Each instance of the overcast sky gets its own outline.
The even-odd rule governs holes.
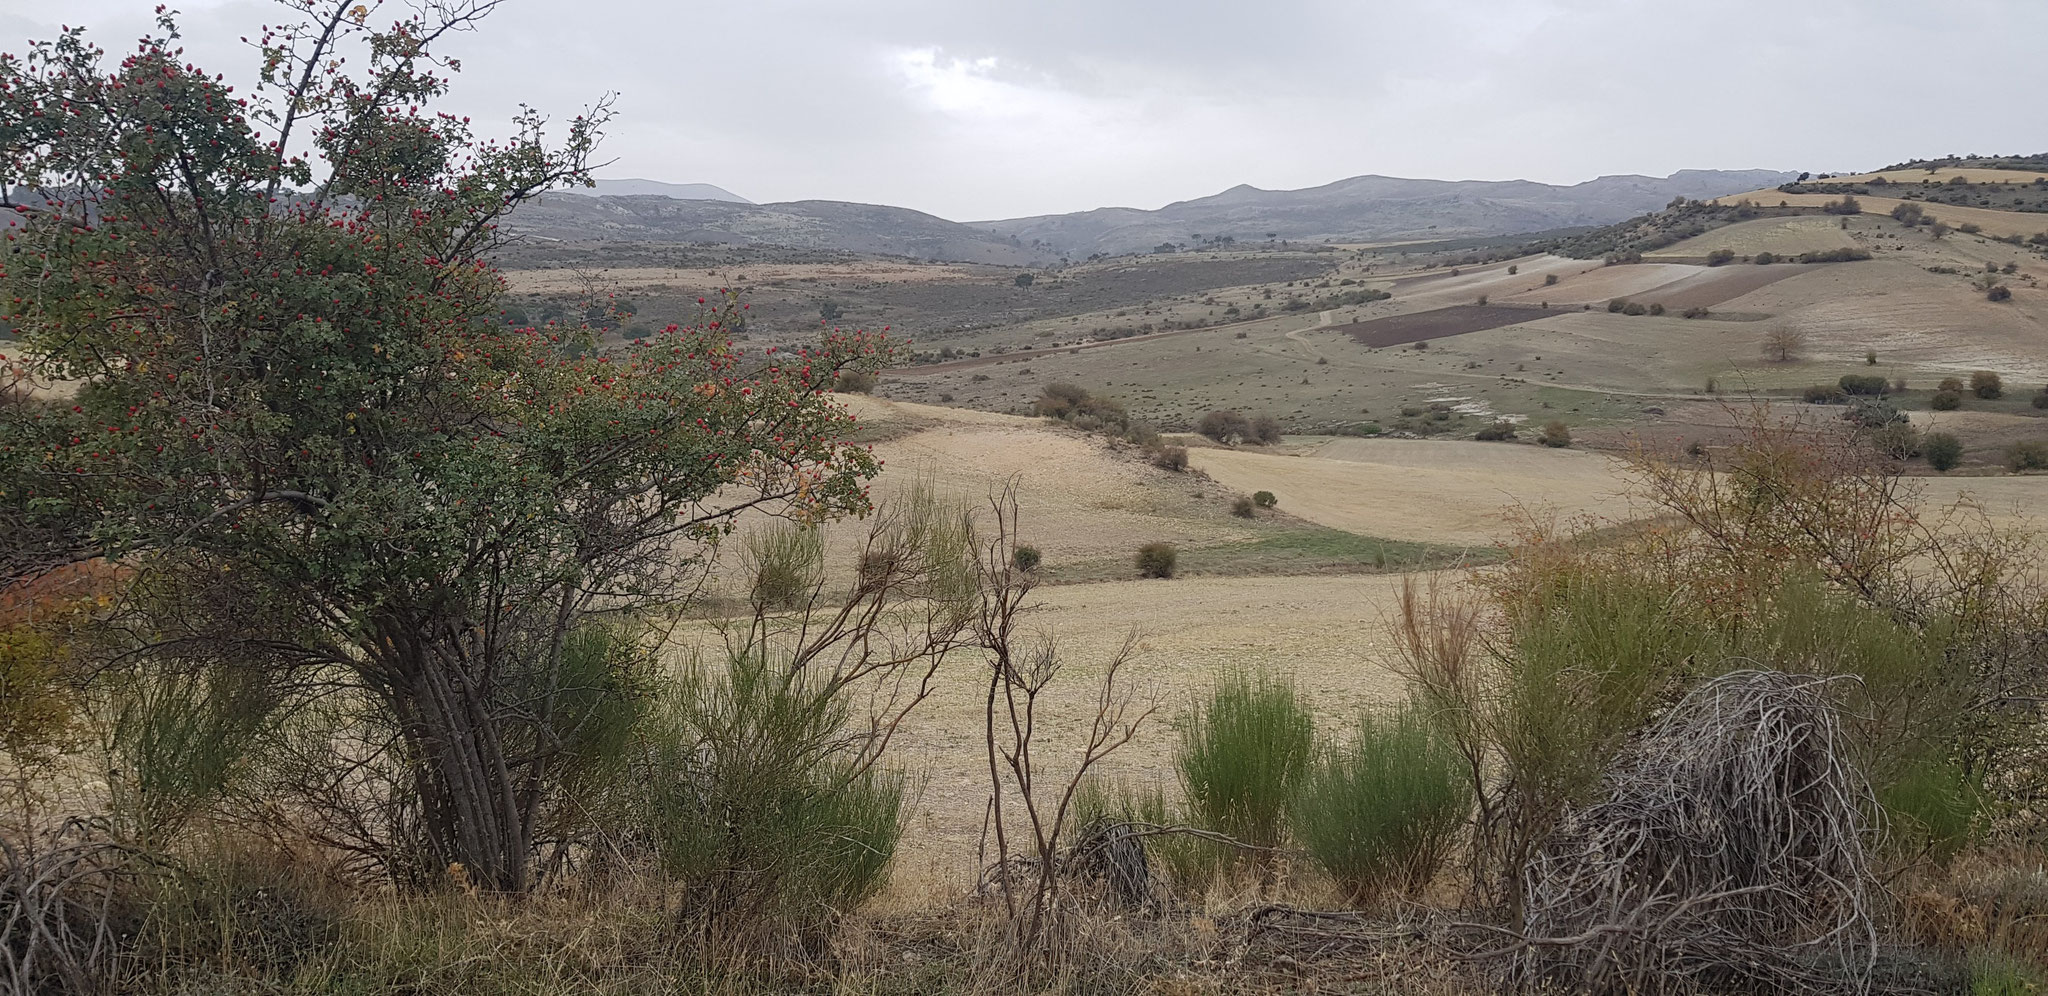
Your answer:
[[[510,0],[477,32],[453,43],[465,66],[447,108],[487,122],[507,119],[521,101],[565,117],[608,90],[620,94],[603,176],[714,183],[757,202],[821,198],[896,204],[963,221],[1120,205],[1149,208],[1247,183],[1266,188],[1303,188],[1358,174],[1577,182],[1610,173],[1665,174],[1683,168],[1851,169],[1948,152],[2027,152],[2048,146],[2048,112],[2035,79],[2048,26],[2045,0],[1871,0],[1823,5],[1756,0],[1003,0],[682,0]],[[80,22],[115,53],[149,24],[152,0],[0,0],[0,48]],[[181,4],[188,55],[210,69],[241,76],[254,60],[236,40],[282,12],[260,0],[187,0]]]

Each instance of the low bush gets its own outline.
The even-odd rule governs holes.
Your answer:
[[[1635,302],[1628,302],[1622,310],[1622,314],[1630,316],[1640,316],[1646,314],[1648,309],[1643,304]]]
[[[1259,847],[1277,847],[1285,842],[1288,803],[1314,758],[1315,726],[1309,706],[1292,683],[1262,675],[1255,678],[1240,675],[1223,680],[1181,720],[1176,766],[1190,815],[1202,826]]]
[[[1174,472],[1185,472],[1189,464],[1188,452],[1185,446],[1166,445],[1160,447],[1153,455],[1151,461],[1155,467]]]
[[[1806,388],[1802,393],[1802,400],[1810,404],[1837,404],[1845,401],[1845,396],[1840,386],[1828,385],[1814,385]]]
[[[2031,400],[2031,406],[2037,409],[2048,409],[2048,387],[2044,387],[2039,393],[2035,394]]]
[[[1962,397],[1958,392],[1947,390],[1941,390],[1932,395],[1929,400],[1929,408],[1936,411],[1953,411],[1961,408]]]
[[[2048,442],[2034,441],[2024,441],[2010,445],[2005,452],[2005,463],[2008,470],[2015,473],[2036,470],[2048,469]]]
[[[1276,418],[1269,414],[1260,413],[1253,415],[1248,419],[1244,435],[1246,441],[1261,445],[1272,445],[1281,442],[1283,434],[1282,426]]]
[[[1174,574],[1177,564],[1177,550],[1173,544],[1164,542],[1152,542],[1140,547],[1135,558],[1136,567],[1141,577],[1150,578],[1171,578]]]
[[[1549,447],[1558,448],[1569,447],[1573,440],[1568,426],[1562,420],[1552,420],[1543,426],[1539,439],[1542,444]]]
[[[1277,497],[1273,492],[1265,490],[1255,491],[1251,498],[1252,502],[1260,508],[1271,509],[1277,506]]]
[[[1703,306],[1695,306],[1687,309],[1681,316],[1687,319],[1701,318],[1710,315],[1709,309]]]
[[[1847,395],[1870,396],[1878,396],[1886,393],[1889,387],[1889,379],[1880,375],[1864,375],[1848,374],[1842,376],[1838,382],[1841,391]]]
[[[2012,296],[2010,288],[2003,284],[1998,284],[1993,286],[1986,291],[1986,299],[1993,302],[2002,302],[2010,300]]]
[[[1544,282],[1546,286],[1549,286],[1557,284],[1559,279],[1556,274],[1547,274]]]
[[[1290,809],[1291,825],[1300,847],[1341,888],[1352,906],[1366,906],[1387,889],[1412,894],[1426,886],[1448,858],[1473,798],[1457,752],[1444,735],[1417,710],[1405,709],[1390,714],[1361,716],[1351,742],[1326,754],[1309,768]]]
[[[1616,298],[1610,300],[1607,305],[1607,311],[1610,313],[1621,313],[1629,306],[1630,302],[1624,298]]]
[[[1934,432],[1926,435],[1922,440],[1921,449],[1922,455],[1932,469],[1944,473],[1958,465],[1964,452],[1964,448],[1959,439],[1954,434],[1945,432]]]
[[[2002,380],[1997,373],[1989,371],[1976,371],[1971,374],[1969,381],[1970,390],[1979,399],[1994,400],[2003,396]]]
[[[872,392],[878,383],[878,375],[869,372],[856,370],[848,370],[839,374],[835,387],[836,392],[867,394]]]
[[[1937,390],[1941,391],[1956,392],[1960,392],[1965,389],[1963,381],[1960,379],[1952,376],[1943,378],[1938,382]]]
[[[1831,250],[1806,252],[1796,257],[1796,261],[1802,263],[1834,263],[1869,260],[1871,256],[1867,250],[1848,248],[1840,248]]]
[[[1768,265],[1776,263],[1778,260],[1777,254],[1767,251],[1759,251],[1753,258],[1754,263],[1760,265]]]
[[[1736,255],[1733,249],[1724,248],[1711,251],[1706,258],[1707,265],[1711,267],[1724,265],[1735,261]]]
[[[1478,430],[1474,438],[1480,441],[1501,441],[1516,438],[1516,428],[1514,423],[1500,419]]]
[[[1196,423],[1195,430],[1203,436],[1219,443],[1230,444],[1244,440],[1251,430],[1251,423],[1242,413],[1232,410],[1220,410],[1206,413]]]
[[[1018,545],[1012,553],[1012,564],[1016,569],[1027,572],[1036,570],[1042,562],[1042,553],[1037,547],[1028,545]]]
[[[1253,518],[1255,513],[1255,506],[1251,498],[1246,496],[1241,496],[1233,500],[1231,511],[1232,515],[1241,518]]]

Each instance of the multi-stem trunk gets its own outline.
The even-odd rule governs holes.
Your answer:
[[[530,886],[533,807],[522,804],[524,782],[521,766],[507,756],[505,722],[494,707],[484,683],[461,664],[462,658],[425,652],[408,662],[405,681],[392,691],[394,711],[400,718],[431,859],[448,864],[448,874],[484,890],[521,893]]]

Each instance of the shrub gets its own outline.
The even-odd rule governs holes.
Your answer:
[[[1961,396],[1958,392],[1942,389],[1929,398],[1929,407],[1936,411],[1953,411],[1961,408]]]
[[[1796,257],[1798,263],[1835,263],[1867,260],[1871,258],[1870,253],[1866,250],[1843,247],[1831,250],[1806,252]]]
[[[1628,307],[1630,302],[1624,298],[1615,298],[1608,301],[1607,310],[1610,313],[1621,313]]]
[[[1802,400],[1810,404],[1836,404],[1844,401],[1845,397],[1840,387],[1831,385],[1813,385],[1805,389],[1802,394]]]
[[[1252,518],[1255,513],[1255,505],[1250,497],[1241,496],[1233,500],[1231,511],[1232,515],[1242,518]]]
[[[1648,314],[1655,316],[1660,316],[1666,313],[1666,307],[1660,303],[1652,303],[1649,307]]]
[[[747,533],[742,548],[742,563],[746,576],[751,578],[749,602],[760,609],[784,610],[798,608],[810,602],[824,576],[824,548],[820,529],[790,523],[775,523]]]
[[[1166,445],[1159,448],[1150,461],[1155,467],[1174,472],[1184,472],[1188,466],[1188,451],[1184,446]]]
[[[2000,398],[2003,394],[2002,381],[1999,375],[1990,371],[1976,371],[1971,374],[1969,384],[1971,392],[1980,399],[1993,400]]]
[[[1920,455],[1922,444],[1919,433],[1908,420],[1902,417],[1895,421],[1869,428],[1865,437],[1873,449],[1893,459],[1902,460],[1910,459]]]
[[[1768,265],[1773,264],[1779,260],[1776,254],[1768,251],[1759,251],[1753,258],[1754,263],[1760,265]]]
[[[1150,578],[1171,578],[1174,574],[1177,563],[1177,552],[1174,544],[1163,542],[1152,542],[1140,547],[1135,558],[1136,567],[1141,577]]]
[[[1034,282],[1034,275],[1030,273],[1021,273],[1016,276],[1013,281],[1014,286],[1021,288],[1028,288],[1032,286]]]
[[[1251,428],[1251,422],[1240,412],[1228,410],[1206,412],[1198,421],[1195,428],[1198,433],[1218,443],[1229,444],[1244,440]]]
[[[1285,842],[1286,809],[1299,781],[1313,760],[1315,729],[1310,709],[1292,684],[1261,675],[1255,679],[1239,675],[1224,680],[1182,720],[1176,765],[1189,810],[1198,824],[1251,844],[1274,848]]]
[[[1572,443],[1572,437],[1568,427],[1562,420],[1552,420],[1543,426],[1539,439],[1542,444],[1549,447],[1558,448],[1569,447]]]
[[[1876,365],[1878,361],[1876,352],[1873,350],[1866,350],[1865,361],[1866,365]]]
[[[2034,395],[2030,402],[2033,408],[2040,409],[2048,409],[2048,387],[2044,387],[2041,391]]]
[[[1544,282],[1546,286],[1549,286],[1557,284],[1559,279],[1557,275],[1553,273],[1554,274],[1546,274]]]
[[[857,370],[847,370],[839,374],[834,388],[836,392],[866,394],[871,393],[878,384],[878,374]]]
[[[2048,442],[2034,441],[2024,441],[2010,445],[2005,452],[2005,462],[2008,470],[2017,473],[2033,470],[2048,469]]]
[[[1687,319],[1701,318],[1710,315],[1709,309],[1703,306],[1696,306],[1688,308],[1683,314],[1683,317]]]
[[[1518,265],[1511,265],[1506,270],[1507,274],[1512,275],[1518,274]]]
[[[1028,572],[1036,570],[1042,561],[1042,553],[1037,547],[1028,545],[1020,545],[1015,548],[1012,557],[1012,564],[1018,570]]]
[[[1849,374],[1841,376],[1838,383],[1842,392],[1849,395],[1876,396],[1884,394],[1890,385],[1888,379],[1880,375],[1864,375]]]
[[[1448,739],[1417,710],[1405,709],[1386,715],[1362,714],[1351,742],[1327,754],[1309,768],[1290,809],[1290,824],[1300,845],[1355,905],[1365,905],[1384,890],[1392,889],[1411,894],[1426,886],[1447,858],[1472,803],[1471,789],[1461,768],[1461,758]]]
[[[1269,414],[1260,413],[1250,417],[1244,434],[1247,441],[1262,445],[1270,445],[1279,443],[1283,437],[1282,427],[1278,420]]]
[[[1961,379],[1952,376],[1943,378],[1938,382],[1937,391],[1957,392],[1961,393],[1966,387]]]
[[[1274,509],[1277,505],[1277,496],[1271,491],[1261,490],[1256,492],[1251,496],[1254,504],[1263,509]]]
[[[1623,309],[1622,314],[1630,316],[1639,316],[1643,315],[1647,312],[1647,308],[1642,304],[1634,302],[1629,302]]]
[[[1516,428],[1514,423],[1504,420],[1498,420],[1476,431],[1474,439],[1481,441],[1501,441],[1516,438]]]
[[[1932,469],[1944,473],[1958,465],[1964,452],[1961,442],[1954,434],[1943,432],[1928,433],[1923,439],[1921,447],[1922,455]]]
[[[1733,261],[1736,257],[1734,250],[1727,248],[1722,248],[1711,251],[1706,258],[1707,265],[1711,267],[1724,265]]]
[[[1986,290],[1986,299],[1993,302],[2002,302],[2010,300],[2012,296],[2010,288],[2003,284],[1997,284]]]

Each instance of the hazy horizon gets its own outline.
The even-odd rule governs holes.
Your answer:
[[[1151,209],[1233,188],[1300,189],[1358,175],[1576,183],[1610,174],[1666,175],[1681,169],[1851,170],[1932,154],[2007,151],[2005,135],[2039,133],[2048,111],[1996,96],[2026,93],[2033,40],[2048,35],[2048,6],[2012,0],[1973,0],[1936,9],[1903,0],[1873,0],[1850,15],[1751,1],[1685,6],[1625,0],[1481,0],[1459,5],[1288,0],[1247,11],[1221,0],[1092,2],[1057,0],[1031,6],[888,0],[854,6],[797,0],[680,9],[639,0],[510,0],[480,26],[446,46],[465,63],[445,106],[499,131],[522,101],[564,119],[607,92],[620,93],[603,176],[714,184],[757,202],[826,199],[897,205],[955,220],[986,220],[1118,206]],[[0,30],[13,44],[80,22],[114,54],[150,25],[150,0],[0,0]],[[278,6],[253,0],[194,0],[183,5],[184,46],[193,62],[246,81],[255,53],[237,40],[285,17]],[[1938,86],[1909,83],[1925,60],[1969,52],[1968,83]]]

